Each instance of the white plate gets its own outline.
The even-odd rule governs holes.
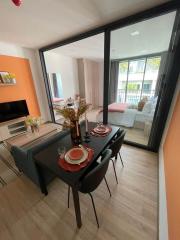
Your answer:
[[[92,130],[96,133],[101,134],[106,134],[109,130],[109,128],[107,127],[103,130],[99,130],[98,128],[94,128],[94,130]]]
[[[83,154],[82,158],[78,160],[71,160],[69,156],[69,153],[70,149],[65,155],[65,159],[68,163],[73,164],[79,164],[83,162],[87,159],[88,155],[88,151],[82,148]]]

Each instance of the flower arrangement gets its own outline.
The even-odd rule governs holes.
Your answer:
[[[56,111],[65,118],[64,125],[64,127],[74,127],[75,122],[78,121],[79,123],[79,120],[87,110],[88,110],[89,106],[84,99],[79,98],[76,102],[75,100],[72,106],[67,105],[69,104],[67,103],[63,106],[61,108],[57,108]]]
[[[37,130],[38,132],[39,130],[39,126],[41,122],[41,118],[39,117],[33,117],[29,116],[28,118],[27,116],[26,122],[25,120],[27,128],[29,125],[31,127],[31,131],[33,132]]]
[[[71,138],[74,143],[75,144],[79,144],[81,141],[81,131],[79,121],[79,120],[85,113],[86,123],[87,124],[86,112],[88,109],[90,105],[86,103],[85,99],[81,99],[79,96],[76,101],[71,98],[67,99],[67,100],[64,105],[59,108],[56,108],[57,113],[58,113],[63,116],[65,120],[63,125],[64,129],[69,128],[70,128],[71,136]]]

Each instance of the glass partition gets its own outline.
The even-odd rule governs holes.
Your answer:
[[[79,97],[84,98],[86,102],[90,104],[90,108],[87,115],[89,121],[96,121],[98,113],[102,110],[103,106],[103,91],[104,57],[104,34],[99,34],[91,37],[86,38],[45,52],[44,55],[46,67],[48,78],[48,83],[50,91],[51,98],[54,115],[56,123],[63,124],[64,118],[58,113],[57,109],[66,101],[74,101]]]
[[[174,24],[176,16],[176,11],[155,17],[151,18],[147,15],[147,20],[141,21],[143,18],[135,17],[139,22],[135,24],[131,24],[125,27],[117,28],[117,22],[101,29],[104,33],[94,35],[88,38],[90,32],[79,35],[80,40],[84,36],[82,40],[71,42],[72,38],[66,40],[72,43],[66,44],[63,41],[56,44],[61,46],[53,49],[54,44],[40,50],[40,54],[44,70],[48,98],[52,115],[56,123],[62,124],[65,120],[58,114],[57,109],[63,102],[68,100],[72,102],[79,97],[84,98],[91,106],[88,116],[90,121],[103,122],[118,126],[126,130],[126,134],[125,139],[127,143],[132,143],[138,146],[143,145],[150,149],[155,149],[156,140],[159,137],[154,132],[156,128],[160,126],[159,122],[154,121],[154,116],[157,121],[157,113],[155,116],[159,99],[163,99],[162,92],[163,81],[167,81],[172,78],[165,73],[167,69],[173,75],[171,64],[176,55],[171,54],[176,47],[175,42],[178,38],[176,34],[177,24]],[[170,103],[170,97],[166,100]],[[161,111],[159,118],[163,116]],[[97,32],[101,30],[97,29]]]
[[[109,124],[116,125],[126,130],[125,140],[143,145],[148,145],[149,138],[153,121],[154,115],[161,86],[161,77],[163,73],[172,32],[175,18],[175,12],[167,14],[134,24],[126,27],[111,31],[110,63],[109,101],[108,120]]]

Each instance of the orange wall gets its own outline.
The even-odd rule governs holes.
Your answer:
[[[169,240],[179,240],[180,238],[180,95],[179,93],[177,100],[172,117],[169,127],[168,131],[163,148],[164,154],[165,179],[166,183],[167,204],[168,220]]]
[[[12,86],[0,86],[0,102],[12,101],[25,99],[27,103],[30,115],[35,116],[39,116],[40,114],[39,108],[36,95],[32,77],[32,75],[30,67],[29,60],[24,58],[8,56],[0,55],[0,71],[6,71],[15,74],[16,81],[16,85]]]

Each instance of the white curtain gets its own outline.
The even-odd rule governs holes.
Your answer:
[[[84,65],[84,71],[85,89],[85,95],[87,103],[93,104],[92,105],[92,107],[95,108],[103,105],[103,64],[102,62],[98,62],[87,59],[83,59]]]

